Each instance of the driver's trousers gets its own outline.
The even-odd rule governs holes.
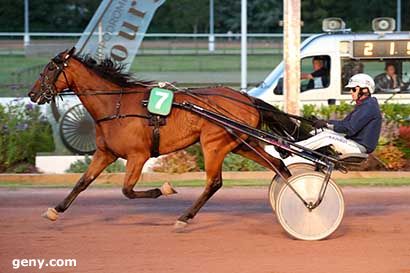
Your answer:
[[[308,148],[314,150],[330,145],[338,152],[342,154],[357,153],[367,153],[366,148],[362,145],[352,140],[345,138],[343,135],[327,129],[305,140],[296,143],[300,145]]]

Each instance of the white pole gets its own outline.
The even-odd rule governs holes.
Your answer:
[[[299,115],[300,74],[300,43],[301,21],[301,0],[284,0],[284,46],[283,50],[284,64],[284,87],[285,111],[289,113]]]
[[[397,31],[401,31],[401,0],[397,0]]]
[[[241,53],[241,89],[242,91],[246,91],[247,87],[247,0],[241,0]]]
[[[29,27],[29,4],[28,0],[24,0],[24,36],[24,45],[25,47],[29,45],[30,44]]]
[[[209,41],[208,48],[210,52],[214,52],[215,48],[215,44],[214,27],[214,0],[210,0],[209,13]]]

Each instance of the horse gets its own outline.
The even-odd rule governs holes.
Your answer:
[[[203,192],[191,206],[175,222],[175,229],[183,229],[205,204],[222,186],[222,164],[226,155],[231,152],[238,154],[252,160],[269,169],[279,172],[282,177],[288,178],[291,174],[281,160],[273,157],[264,151],[263,147],[252,142],[247,135],[241,134],[234,136],[224,128],[196,114],[183,109],[173,108],[166,119],[166,124],[154,129],[149,123],[150,116],[142,101],[147,99],[151,89],[159,85],[157,82],[136,80],[131,74],[123,72],[122,66],[107,59],[99,62],[88,56],[77,56],[74,48],[57,54],[45,67],[28,94],[32,102],[39,104],[49,103],[65,90],[73,90],[96,123],[96,150],[88,168],[65,198],[53,208],[49,208],[43,215],[49,220],[56,221],[59,215],[67,210],[80,193],[92,183],[104,169],[118,158],[126,159],[126,173],[122,189],[123,194],[128,198],[155,198],[177,193],[169,182],[158,188],[141,191],[133,189],[139,179],[144,163],[151,157],[171,153],[185,148],[195,143],[200,142],[204,157],[206,180]],[[214,87],[175,90],[174,102],[191,102],[206,109],[216,111],[234,120],[256,128],[261,128],[264,120],[276,129],[276,132],[284,132],[288,135],[295,134],[296,122],[285,115],[279,110],[263,102],[228,87],[218,86]],[[155,155],[152,150],[156,144],[152,134],[154,130],[159,131],[161,138]],[[244,145],[245,140],[249,145]]]

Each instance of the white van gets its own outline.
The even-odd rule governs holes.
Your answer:
[[[367,73],[375,79],[376,85],[375,97],[381,102],[391,98],[391,102],[410,103],[410,32],[397,32],[381,34],[373,33],[356,33],[342,32],[336,33],[329,33],[314,35],[302,42],[301,49],[301,74],[313,72],[312,64],[313,60],[321,60],[326,71],[326,78],[321,80],[316,78],[301,81],[301,92],[300,96],[301,104],[317,104],[339,103],[343,101],[351,102],[351,97],[348,91],[344,87],[352,75],[359,73]],[[283,62],[277,66],[259,86],[250,90],[249,94],[274,105],[281,105],[283,101]],[[388,69],[395,69],[398,76],[394,88],[387,86],[390,78],[386,77],[385,69],[389,66],[394,66]]]

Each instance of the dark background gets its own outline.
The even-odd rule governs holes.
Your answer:
[[[347,1],[333,0],[302,0],[302,18],[304,25],[302,29],[303,33],[321,32],[321,24],[324,17],[342,17],[351,31],[371,31],[371,20],[376,17],[396,17],[396,0]],[[87,25],[101,1],[97,0],[30,0],[30,32],[82,32]],[[149,28],[148,33],[207,33],[209,29],[209,0],[168,0],[158,10]],[[281,32],[282,28],[277,25],[282,18],[283,0],[248,0],[248,32],[254,33]],[[240,32],[240,12],[241,0],[215,0],[215,33]],[[24,28],[24,0],[0,0],[0,32],[22,32]],[[402,0],[402,30],[410,30],[410,20],[408,15],[410,11],[410,0]]]

